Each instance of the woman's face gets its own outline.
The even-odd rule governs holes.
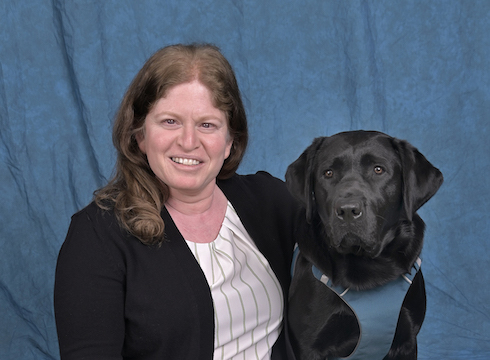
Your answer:
[[[227,119],[225,113],[215,107],[212,102],[211,92],[197,80],[192,82],[177,85],[169,90],[164,98],[159,99],[153,108],[146,117],[143,134],[136,137],[141,151],[146,154],[150,166],[157,177],[169,187],[171,197],[180,194],[191,196],[199,195],[208,190],[213,190],[217,176],[225,160],[230,154],[232,139],[228,130]]]

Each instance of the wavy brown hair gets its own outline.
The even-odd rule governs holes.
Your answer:
[[[113,142],[117,152],[115,174],[108,184],[94,193],[96,203],[103,209],[113,209],[121,225],[142,242],[149,245],[162,243],[164,235],[164,223],[161,214],[162,207],[168,198],[168,187],[155,176],[149,165],[145,154],[140,151],[135,135],[142,133],[146,117],[158,100],[165,97],[169,90],[177,85],[197,80],[207,87],[212,94],[213,105],[227,114],[228,131],[233,140],[230,155],[225,161],[218,175],[218,179],[226,179],[233,175],[241,162],[248,142],[247,121],[236,78],[231,66],[217,47],[207,44],[197,44],[185,45],[179,44],[169,46],[159,50],[148,59],[131,83],[124,96],[114,122],[113,131]]]

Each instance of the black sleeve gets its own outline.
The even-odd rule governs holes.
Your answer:
[[[80,359],[122,359],[121,353],[123,346],[125,329],[124,318],[124,271],[118,267],[113,257],[118,255],[108,248],[107,239],[101,239],[96,229],[95,221],[84,211],[74,215],[65,241],[60,251],[56,268],[54,298],[55,315],[61,356],[61,360]]]

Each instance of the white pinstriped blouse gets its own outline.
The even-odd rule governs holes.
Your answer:
[[[186,241],[201,267],[205,275],[211,290],[215,312],[215,343],[214,360],[222,359],[269,360],[272,347],[278,337],[282,327],[283,299],[281,287],[268,262],[259,251],[245,229],[230,202],[228,202],[225,218],[217,238],[211,243],[197,243]]]

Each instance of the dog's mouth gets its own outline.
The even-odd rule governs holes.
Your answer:
[[[378,247],[370,244],[366,242],[366,240],[355,234],[349,233],[343,236],[340,241],[332,243],[334,249],[339,253],[345,255],[349,254],[352,255],[363,257],[375,258],[379,253]]]

